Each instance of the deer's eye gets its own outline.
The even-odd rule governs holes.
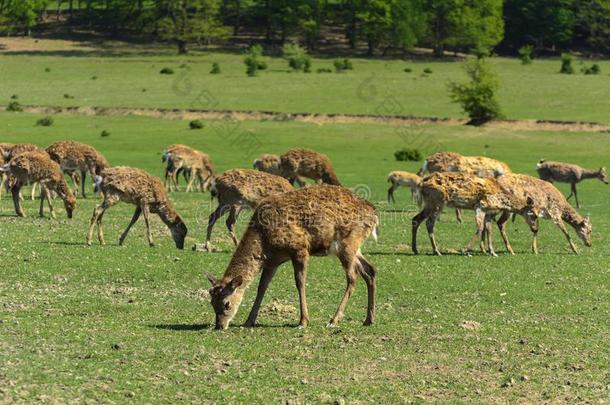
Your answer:
[[[228,310],[229,310],[231,306],[230,302],[226,302],[224,305],[225,309]]]

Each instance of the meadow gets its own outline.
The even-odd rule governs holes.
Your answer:
[[[508,162],[515,171],[533,174],[539,158],[573,161],[594,169],[606,164],[610,151],[609,134],[527,131],[431,125],[404,128],[383,124],[317,124],[287,121],[206,121],[203,130],[190,130],[186,121],[133,117],[56,115],[53,127],[34,127],[38,114],[1,112],[0,133],[2,142],[32,142],[43,146],[64,138],[88,143],[100,150],[113,165],[131,165],[162,175],[161,153],[166,145],[181,142],[210,153],[220,171],[235,167],[250,167],[258,153],[280,153],[294,146],[313,148],[330,156],[341,180],[377,205],[381,222],[379,242],[367,241],[362,251],[378,268],[378,321],[373,327],[362,327],[367,297],[361,280],[338,329],[325,328],[344,290],[344,275],[336,258],[314,258],[309,262],[308,293],[311,321],[309,329],[298,329],[298,298],[290,265],[282,265],[267,294],[255,329],[240,328],[254,299],[255,287],[250,288],[232,327],[223,332],[212,330],[214,315],[208,302],[206,272],[221,275],[234,249],[222,222],[216,225],[212,242],[221,249],[216,253],[192,252],[190,246],[203,240],[208,214],[215,206],[208,194],[175,192],[170,196],[190,229],[184,252],[175,249],[167,230],[157,218],[152,219],[157,246],[149,249],[142,221],[135,225],[123,247],[117,246],[119,234],[130,220],[134,207],[121,203],[107,212],[104,220],[107,246],[84,246],[86,230],[98,197],[78,201],[74,219],[68,220],[60,207],[57,220],[37,217],[38,202],[25,201],[26,218],[15,218],[11,200],[5,195],[0,202],[0,357],[0,402],[208,402],[231,401],[284,402],[562,402],[607,401],[608,393],[610,294],[608,187],[593,179],[579,185],[582,213],[591,215],[594,233],[591,249],[578,242],[581,255],[572,255],[563,236],[553,224],[543,220],[539,237],[540,255],[530,254],[530,231],[520,218],[508,229],[517,256],[506,255],[496,232],[497,258],[457,253],[475,229],[471,212],[460,226],[448,210],[435,230],[444,256],[433,257],[424,229],[420,230],[420,256],[410,252],[410,220],[417,210],[407,190],[397,191],[397,205],[386,203],[387,172],[398,169],[416,171],[422,162],[395,162],[393,152],[403,147],[418,147],[424,154],[440,149],[494,157]],[[18,93],[22,103],[188,107],[188,98],[171,94],[171,77],[158,76],[158,68],[180,59],[82,59],[3,57],[2,98]],[[209,86],[226,108],[367,112],[369,105],[355,96],[356,77],[366,79],[368,62],[357,62],[359,69],[344,75],[308,75],[296,81],[293,74],[265,73],[259,78],[247,79],[237,57],[230,54],[223,66],[229,74],[213,78],[195,74],[192,79]],[[579,87],[578,97],[526,97],[527,109],[504,94],[507,110],[519,118],[546,117],[607,121],[602,100]],[[395,92],[418,115],[458,115],[458,111],[440,96],[444,75],[458,75],[457,64],[431,64],[434,75],[412,81],[428,83],[428,90],[396,92],[388,79],[378,81],[377,88]],[[536,63],[523,75],[515,61],[498,61],[499,67],[518,77],[554,71],[555,62]],[[590,90],[603,91],[607,77],[549,77],[555,91],[566,91],[560,80],[605,80]],[[333,80],[327,99],[314,99],[310,80]],[[396,79],[406,77],[399,62],[386,63]],[[528,91],[540,95],[544,90],[505,87],[505,91]],[[208,69],[204,62],[190,65],[193,71]],[[239,230],[243,230],[250,214],[241,216]],[[60,96],[69,91],[77,98],[63,101]],[[31,78],[27,84],[17,79],[19,74]]]

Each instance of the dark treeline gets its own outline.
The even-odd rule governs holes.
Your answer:
[[[6,35],[31,35],[45,29],[50,21],[56,21],[69,27],[89,29],[117,37],[148,36],[175,43],[180,53],[187,52],[189,44],[209,44],[246,38],[250,41],[260,40],[273,45],[282,45],[287,41],[299,41],[313,52],[327,44],[343,45],[355,49],[365,46],[369,55],[406,50],[415,46],[431,48],[438,56],[447,51],[460,52],[488,49],[504,53],[514,53],[523,46],[533,46],[534,52],[555,53],[569,49],[591,54],[610,54],[610,0],[122,0],[0,0],[0,32]]]

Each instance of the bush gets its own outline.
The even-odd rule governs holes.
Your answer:
[[[329,68],[318,68],[317,71],[317,73],[332,73],[332,70]]]
[[[601,73],[601,69],[598,64],[594,64],[590,67],[584,67],[580,70],[586,75],[597,75]]]
[[[473,50],[472,48],[471,52],[477,59],[481,59],[489,57],[491,54],[491,49],[488,47],[482,45],[477,45]]]
[[[94,75],[94,76],[91,77],[91,80],[97,80],[98,77]]]
[[[282,50],[283,54],[283,58],[288,61],[289,67],[296,71],[311,72],[311,59],[306,50],[297,44],[293,43],[291,44],[285,44]]]
[[[218,63],[214,62],[212,65],[212,70],[211,68],[210,74],[220,74],[221,72],[220,65]]]
[[[47,116],[37,120],[36,125],[36,126],[40,126],[49,127],[53,125],[54,121],[53,117]]]
[[[174,74],[174,70],[173,69],[168,67],[165,67],[160,70],[160,74],[167,74],[169,75]]]
[[[71,95],[66,93],[63,97],[66,99],[74,99],[75,97]]]
[[[101,134],[99,135],[102,137],[108,137],[110,136],[110,132],[109,132],[106,130],[102,130]]]
[[[191,129],[201,129],[205,126],[204,125],[200,120],[194,120],[189,123],[190,130]]]
[[[23,110],[23,108],[19,102],[15,101],[12,101],[7,105],[6,110],[6,111],[15,112],[22,112]]]
[[[404,69],[404,72],[409,73],[413,72],[412,71],[412,68],[407,67],[407,68]]]
[[[433,73],[432,69],[428,68],[426,68],[422,71],[427,74],[431,74]]]
[[[17,100],[19,98],[18,95],[14,94],[11,96],[12,101],[13,100]]]
[[[263,54],[263,50],[262,46],[258,45],[253,45],[246,51],[246,55],[244,61],[247,67],[246,74],[251,77],[256,76],[258,70],[264,70],[267,68],[267,64],[261,60]]]
[[[572,65],[572,61],[573,59],[571,54],[567,53],[563,53],[561,56],[561,66],[560,73],[565,74],[573,74],[574,70]]]
[[[394,153],[394,156],[397,161],[419,161],[423,159],[422,155],[418,149],[403,148],[399,150]]]
[[[452,101],[460,104],[463,110],[467,113],[470,118],[469,125],[481,125],[491,120],[501,117],[501,112],[499,104],[496,98],[496,93],[499,87],[499,83],[496,74],[492,71],[488,62],[484,59],[480,59],[472,58],[466,63],[465,68],[467,74],[470,79],[469,83],[459,84],[452,81],[449,85],[449,90]]]
[[[518,52],[520,60],[522,65],[528,65],[532,63],[532,58],[533,46],[529,45],[526,45],[519,48]]]
[[[352,61],[346,58],[342,58],[344,59],[338,59],[334,60],[333,64],[337,73],[340,73],[346,70],[353,70],[353,66]]]
[[[46,69],[45,67],[45,72],[50,72],[51,70],[48,66]]]

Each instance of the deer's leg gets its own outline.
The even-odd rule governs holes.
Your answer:
[[[430,215],[426,221],[426,225],[430,241],[434,252],[437,256],[441,256],[441,254],[435,239],[434,230],[435,223],[436,223],[440,214],[440,210],[436,210]]]
[[[220,203],[216,210],[210,214],[208,222],[206,240],[204,249],[207,251],[211,250],[210,242],[213,228],[216,221],[222,217],[225,213],[228,207],[227,205]]]
[[[146,227],[147,237],[149,244],[150,248],[154,246],[154,244],[150,227],[149,218],[149,212],[150,214],[149,208],[147,204],[143,204],[141,208],[143,214]]]
[[[82,170],[80,171],[81,177],[81,185],[82,195],[83,199],[86,199],[85,188],[86,178],[86,174],[87,174],[86,170]]]
[[[11,191],[13,199],[15,209],[17,216],[24,217],[25,217],[25,214],[21,206],[20,192],[22,185],[19,181],[15,181],[17,182],[12,186]]]
[[[52,203],[51,194],[52,194],[50,190],[45,186],[41,184],[41,198],[42,196],[46,197],[47,202],[49,207],[50,213],[51,218],[55,219],[56,217],[54,209]]]
[[[123,232],[120,237],[119,241],[119,245],[122,246],[129,232],[132,227],[137,221],[142,213],[142,208],[139,206],[137,206],[130,222],[127,227]]]
[[[388,190],[387,195],[388,203],[395,203],[394,192],[395,191],[397,187],[395,183],[392,183],[391,187]]]
[[[186,192],[188,192],[192,191],[194,181],[197,176],[193,173],[191,171],[191,174],[186,188]]]
[[[571,183],[571,191],[574,195],[576,203],[577,208],[581,208],[580,207],[577,194],[576,183]]]
[[[570,246],[570,247],[575,254],[579,253],[569,234],[568,230],[567,230],[563,221],[559,217],[555,222],[556,224],[565,236]]]
[[[537,217],[532,216],[530,215],[526,215],[525,217],[526,221],[530,227],[530,229],[532,233],[532,251],[534,254],[538,254],[537,239],[538,229],[539,231],[539,225]]]
[[[101,245],[105,245],[104,236],[103,238],[102,221],[103,215],[106,209],[117,203],[119,199],[115,197],[110,197],[105,194],[104,201],[100,205],[95,208],[91,219],[86,241],[87,245],[91,245],[94,227],[97,225],[98,231],[98,239]]]
[[[241,210],[241,207],[234,205],[232,205],[230,209],[229,217],[227,218],[226,225],[229,231],[231,237],[236,247],[238,244],[238,240],[235,234],[235,224]]]
[[[41,188],[40,199],[39,216],[42,217],[44,216],[44,208],[45,194],[45,190],[44,186],[42,187]]]
[[[485,219],[485,230],[487,237],[487,244],[489,255],[496,257],[498,256],[495,252],[493,247],[492,238],[492,224],[494,217],[495,216],[486,216]]]
[[[476,208],[475,212],[475,216],[476,224],[477,228],[475,233],[464,248],[463,251],[468,252],[474,242],[482,237],[483,231],[485,227],[485,212],[480,209],[481,208]]]
[[[417,245],[417,231],[422,222],[428,218],[431,214],[431,209],[425,206],[420,213],[413,217],[412,222],[412,241],[411,246],[414,254],[418,254]]]
[[[358,273],[356,269],[356,252],[353,251],[353,247],[346,243],[348,241],[344,239],[343,245],[337,255],[342,264],[343,267],[346,274],[346,283],[347,281],[346,289],[335,314],[331,319],[328,324],[329,327],[334,327],[343,318],[346,305],[355,288]]]
[[[504,211],[498,220],[497,225],[504,243],[507,250],[511,255],[515,254],[509,241],[506,231],[506,226],[509,219],[511,215],[508,211]],[[514,218],[515,213],[512,217]]]
[[[35,201],[36,197],[36,188],[37,182],[33,182],[32,184],[31,195],[31,200],[34,201]]]
[[[294,270],[295,283],[299,294],[300,312],[300,316],[299,327],[306,328],[309,322],[309,317],[306,296],[306,284],[308,256],[307,250],[297,254],[292,257],[292,262]]]
[[[462,224],[463,222],[462,214],[460,209],[456,209],[455,211],[456,215],[456,219],[459,224]]]
[[[172,168],[171,175],[171,184],[173,184],[174,190],[175,191],[180,191],[177,178],[178,174],[178,171],[181,169]]]
[[[367,285],[368,295],[367,317],[364,322],[364,325],[370,325],[374,323],[375,319],[376,281],[376,268],[364,258],[361,254],[357,254],[357,270],[363,278]]]
[[[257,291],[257,294],[252,308],[246,321],[244,325],[246,327],[251,327],[255,326],[256,321],[260,307],[267,289],[274,275],[278,266],[276,265],[268,265],[263,268]]]

